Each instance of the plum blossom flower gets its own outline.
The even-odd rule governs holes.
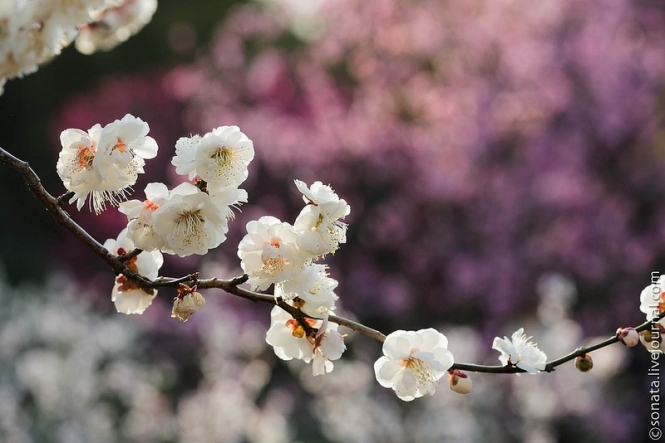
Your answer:
[[[640,311],[646,314],[647,320],[651,321],[658,317],[661,313],[665,312],[665,276],[660,276],[659,279],[650,285],[643,289],[640,295]],[[659,323],[665,326],[665,319],[661,319],[658,323]]]
[[[332,371],[334,367],[333,361],[338,360],[346,349],[342,335],[337,331],[338,325],[334,323],[329,323],[326,314],[319,328],[314,341],[314,353],[312,361],[314,376],[323,375]]]
[[[164,203],[169,199],[170,193],[166,186],[162,183],[149,183],[146,187],[144,191],[146,198],[144,201],[132,200],[124,202],[119,205],[119,211],[127,216],[129,222],[127,227],[129,236],[137,247],[146,251],[150,251],[161,248],[164,244],[164,240],[162,236],[156,234],[153,228],[153,213]]]
[[[213,190],[209,186],[207,190],[214,204],[218,206],[222,213],[223,217],[229,221],[235,218],[233,208],[237,208],[248,201],[248,195],[246,190],[235,188],[226,188]]]
[[[37,71],[39,65],[51,59],[58,54],[76,38],[79,27],[90,21],[92,11],[112,6],[119,0],[68,0],[64,1],[42,0],[21,1],[15,0],[2,0],[0,6],[0,95],[6,79],[25,75]]]
[[[155,140],[147,135],[149,128],[148,124],[139,118],[127,114],[120,120],[116,120],[103,128],[98,142],[97,153],[93,165],[103,180],[114,183],[119,187],[124,188],[135,184],[138,173],[143,173],[144,159],[154,158],[157,154],[158,148]]]
[[[108,197],[104,194],[108,193],[101,186],[102,181],[93,166],[93,162],[96,155],[97,145],[102,128],[96,124],[86,132],[78,129],[67,129],[61,132],[60,139],[62,147],[56,166],[57,172],[67,190],[75,194],[70,200],[70,204],[77,200],[77,208],[80,210],[89,194],[93,194],[92,201],[96,212],[100,212],[99,207]]]
[[[156,296],[158,291],[154,290],[151,293],[147,292],[141,288],[135,283],[127,278],[121,273],[116,279],[112,292],[112,299],[118,312],[126,314],[142,314]],[[151,280],[157,278],[159,270],[163,263],[163,256],[159,251],[145,252],[145,251],[126,261],[126,265],[133,271]],[[122,255],[136,248],[133,243],[127,235],[127,230],[125,227],[120,233],[116,239],[109,239],[104,243],[104,247],[110,252],[115,255]]]
[[[192,137],[179,139],[176,145],[176,154],[172,160],[178,174],[187,174],[191,180],[197,175],[207,182],[209,188],[213,189],[220,188],[231,188],[239,186],[248,177],[248,166],[254,157],[253,142],[235,126],[221,126],[202,136],[196,135]]]
[[[320,264],[316,264],[308,263],[299,274],[292,278],[277,284],[275,288],[275,296],[283,298],[287,300],[297,300],[296,306],[306,314],[316,317],[324,317],[326,314],[335,309],[335,303],[338,297],[334,292],[339,282],[332,278],[328,277],[327,270],[327,266]]]
[[[524,329],[522,327],[512,334],[511,340],[506,337],[502,338],[496,337],[493,342],[492,348],[500,352],[499,359],[503,365],[512,365],[529,373],[534,374],[545,369],[547,358],[546,354],[538,348],[536,344],[530,341],[530,337],[524,336]]]
[[[399,330],[387,335],[383,345],[383,355],[373,364],[377,380],[382,386],[393,389],[401,400],[408,401],[421,397],[426,394],[433,394],[436,389],[437,383],[454,363],[454,358],[451,352],[447,349],[448,341],[446,336],[431,328],[415,331],[407,331]]]
[[[170,191],[161,183],[149,183],[145,189],[146,201],[134,200],[121,203],[119,207],[120,212],[125,213],[128,219],[128,234],[138,248],[149,251],[156,249],[162,249],[166,252],[188,255],[192,253],[202,254],[224,241],[228,226],[228,221],[234,218],[233,207],[247,201],[247,194],[245,190],[239,189],[230,189],[213,196],[207,196],[194,185],[187,183],[182,184]],[[163,205],[170,206],[176,196],[182,196],[175,199],[180,201],[185,198],[191,203],[195,200],[204,206],[208,206],[205,213],[214,214],[210,220],[214,220],[216,235],[209,235],[205,241],[203,237],[195,241],[199,234],[195,234],[196,223],[190,227],[195,230],[189,233],[194,236],[187,241],[185,232],[181,231],[182,238],[173,235],[168,246],[164,235],[168,234],[169,226],[174,227],[174,215],[165,216],[166,210],[157,212]],[[160,225],[157,233],[154,228],[156,223]],[[196,195],[196,197],[181,197],[185,195]],[[180,246],[173,246],[180,240]]]
[[[273,347],[275,353],[280,359],[285,360],[299,359],[309,363],[313,357],[313,349],[312,345],[307,338],[307,333],[304,327],[288,313],[276,305],[271,312],[271,325],[266,334],[266,342]],[[317,323],[313,320],[307,325],[311,327]]]
[[[307,204],[296,219],[294,226],[299,235],[298,243],[301,248],[314,256],[320,256],[333,252],[338,248],[340,243],[346,243],[346,235],[347,225],[339,220],[350,214],[350,207],[345,200],[339,198],[330,186],[324,185],[318,181],[313,183],[309,189],[303,181],[295,180],[296,187],[303,195],[303,199]]]
[[[225,240],[228,229],[227,219],[219,206],[215,204],[209,195],[190,183],[182,183],[172,190],[168,200],[164,202],[152,213],[152,230],[165,241],[161,248],[163,252],[185,256],[193,254],[203,255],[210,249],[215,248]]]
[[[273,347],[275,353],[280,359],[287,360],[298,359],[308,363],[313,362],[313,375],[321,375],[332,371],[334,366],[332,361],[339,359],[346,348],[341,334],[337,331],[338,325],[333,323],[329,323],[325,320],[306,319],[306,327],[280,307],[275,306],[271,312],[271,325],[266,334],[266,342]]]
[[[296,233],[291,225],[271,216],[264,216],[257,220],[248,222],[246,226],[247,234],[239,244],[238,255],[241,260],[241,267],[249,277],[248,282],[253,289],[265,290],[272,284],[278,283],[293,277],[302,271],[305,264],[305,260],[296,244]]]
[[[153,158],[157,152],[157,143],[150,137],[146,136],[149,129],[148,124],[128,114],[121,120],[117,120],[102,128],[99,124],[95,125],[86,132],[78,129],[67,129],[62,132],[60,138],[62,147],[56,167],[58,174],[69,191],[74,192],[74,196],[70,199],[70,204],[77,200],[77,209],[81,209],[87,197],[91,194],[90,204],[97,214],[105,209],[106,201],[116,206],[125,198],[130,187],[135,184],[138,173],[143,173],[144,158]]]
[[[80,27],[75,43],[77,50],[82,53],[88,55],[100,50],[110,50],[141,30],[146,24],[150,22],[157,8],[157,0],[121,0],[117,6],[94,11],[91,15],[92,21]]]

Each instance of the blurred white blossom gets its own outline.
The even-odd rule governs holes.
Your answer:
[[[496,337],[493,342],[492,348],[502,353],[498,358],[504,366],[509,365],[513,365],[527,372],[534,374],[544,369],[547,361],[547,357],[545,353],[538,349],[537,345],[530,341],[530,337],[524,336],[524,329],[522,327],[512,334],[511,340],[506,337],[502,338]]]

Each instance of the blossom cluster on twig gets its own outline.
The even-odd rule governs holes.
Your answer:
[[[275,304],[265,339],[278,357],[285,360],[298,359],[312,364],[314,376],[329,373],[346,349],[339,325],[346,326],[383,342],[383,354],[373,366],[377,380],[384,387],[392,388],[400,399],[407,401],[435,392],[438,383],[447,372],[451,389],[460,393],[471,392],[471,379],[463,370],[477,372],[513,373],[550,371],[560,364],[574,359],[577,368],[587,372],[593,365],[589,352],[616,342],[632,347],[640,341],[652,352],[660,352],[665,311],[665,282],[662,278],[643,290],[640,309],[647,314],[647,322],[637,328],[620,328],[615,336],[596,346],[580,350],[547,364],[547,355],[520,328],[511,337],[495,338],[492,348],[499,352],[500,367],[456,363],[449,349],[447,336],[431,328],[414,331],[397,330],[386,336],[363,325],[334,315],[338,298],[334,291],[339,283],[328,275],[327,266],[317,262],[346,242],[347,225],[342,221],[352,209],[330,186],[315,182],[310,185],[294,180],[305,204],[293,225],[268,215],[247,223],[247,233],[238,246],[238,256],[245,275],[232,280],[202,279],[196,273],[180,278],[158,277],[164,253],[178,256],[203,255],[223,243],[235,208],[247,202],[247,192],[238,187],[248,178],[248,167],[254,156],[254,143],[236,126],[221,126],[207,133],[178,140],[172,164],[188,180],[169,190],[164,183],[150,183],[145,187],[145,200],[119,201],[127,197],[147,159],[157,155],[157,144],[148,134],[148,124],[133,116],[128,115],[105,126],[96,125],[89,130],[65,129],[61,136],[62,150],[56,168],[68,192],[68,198],[80,211],[88,199],[90,209],[99,214],[109,202],[127,216],[128,224],[117,237],[99,245],[74,223],[62,207],[63,199],[56,199],[43,189],[37,176],[28,165],[1,149],[0,160],[22,173],[36,196],[45,203],[55,217],[111,264],[117,274],[111,298],[119,313],[142,314],[157,295],[157,287],[174,287],[178,292],[173,302],[172,317],[186,321],[206,304],[198,290],[215,287],[248,299]],[[257,293],[271,288],[275,288],[272,295]],[[243,283],[249,284],[251,290],[240,288]]]
[[[0,95],[7,79],[23,76],[37,71],[39,66],[61,53],[62,49],[75,41],[75,46],[81,53],[90,54],[98,50],[108,50],[125,41],[149,23],[157,7],[157,0],[3,0],[0,4]]]

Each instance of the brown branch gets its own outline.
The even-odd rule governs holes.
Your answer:
[[[72,219],[66,211],[61,207],[60,200],[55,198],[44,189],[38,176],[28,163],[19,159],[0,147],[0,163],[4,163],[13,168],[22,175],[28,187],[33,194],[44,206],[57,222],[68,230],[76,237],[90,248],[99,257],[109,264],[116,274],[123,274],[134,281],[142,288],[148,292],[152,292],[152,282],[148,279],[132,271],[124,263],[111,253],[92,237]]]
[[[559,366],[578,357],[618,342],[618,338],[616,335],[592,346],[585,347],[581,347],[566,355],[547,363],[543,372],[552,372]],[[524,373],[525,371],[512,365],[504,366],[490,366],[460,363],[455,363],[450,369],[455,369],[464,370],[472,372],[493,373],[506,373],[510,374],[519,373]],[[651,328],[658,321],[665,317],[665,311],[652,320],[643,323],[634,329],[638,332],[643,331]]]
[[[139,255],[143,250],[136,248],[131,251],[121,255],[117,256],[117,260],[122,261],[120,262],[125,262]]]
[[[242,288],[239,285],[247,281],[249,276],[245,275],[227,280],[215,278],[199,280],[199,273],[194,273],[179,278],[159,277],[153,281],[129,269],[124,262],[143,252],[138,248],[120,256],[114,256],[75,222],[62,207],[74,194],[70,192],[55,198],[44,189],[38,176],[27,163],[0,148],[0,162],[10,166],[22,175],[32,193],[45,207],[55,220],[91,249],[97,255],[110,265],[116,274],[123,274],[151,294],[154,288],[163,287],[177,287],[181,284],[196,285],[200,289],[218,288],[228,293],[256,303],[262,302],[279,306],[304,325],[306,318],[315,318],[307,315],[299,309],[272,295],[259,293]],[[615,335],[593,346],[579,348],[567,355],[547,363],[543,372],[551,372],[558,366],[585,354],[616,343],[619,339]],[[512,365],[502,366],[490,366],[461,363],[455,363],[450,369],[458,369],[472,372],[512,374],[526,372]],[[372,338],[383,343],[386,338],[385,334],[357,322],[330,314],[329,320]],[[652,324],[665,317],[665,313],[661,313],[658,317],[634,328],[639,332],[650,328]]]

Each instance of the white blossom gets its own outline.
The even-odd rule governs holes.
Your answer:
[[[646,319],[650,321],[653,320],[663,312],[665,312],[665,276],[660,276],[656,282],[643,289],[640,296],[640,311],[646,314]],[[665,326],[665,319],[662,319],[658,322]]]
[[[192,179],[197,176],[206,181],[210,189],[227,188],[237,187],[248,177],[248,166],[254,157],[253,142],[235,126],[221,126],[202,136],[197,135],[187,138],[180,138],[176,144],[176,154],[172,160],[178,174],[187,175]]]
[[[89,194],[92,193],[96,212],[99,206],[105,199],[104,192],[101,188],[102,180],[92,165],[96,154],[98,140],[101,129],[100,125],[95,125],[86,132],[78,129],[67,129],[61,132],[60,139],[62,147],[56,166],[57,173],[68,191],[74,192],[74,196],[70,200],[70,204],[77,200],[77,208],[80,210]]]
[[[309,363],[313,357],[313,347],[311,343],[307,338],[305,329],[288,313],[278,306],[274,306],[271,312],[271,325],[266,334],[266,342],[273,347],[275,353],[280,359],[285,360],[299,359]],[[315,324],[313,320],[309,327]]]
[[[303,181],[295,180],[296,187],[303,195],[303,199],[307,204],[296,219],[294,226],[299,235],[298,243],[301,248],[316,257],[331,253],[338,249],[340,243],[346,243],[346,235],[347,225],[340,220],[350,213],[350,207],[345,200],[339,198],[330,186],[324,185],[320,181],[314,182],[309,189]]]
[[[247,234],[239,243],[238,255],[241,260],[241,267],[249,277],[248,282],[253,289],[265,290],[272,284],[278,283],[293,277],[302,271],[305,261],[296,243],[296,233],[291,225],[271,216],[265,216],[256,221],[251,221],[246,224]]]
[[[149,293],[140,288],[137,284],[120,274],[116,279],[112,292],[112,299],[118,312],[126,314],[142,314],[156,296],[157,290]],[[144,251],[124,263],[133,271],[151,280],[157,278],[159,270],[163,263],[163,255],[158,251],[146,252]],[[115,255],[121,255],[132,251],[135,247],[132,241],[127,235],[127,229],[123,229],[115,240],[110,238],[104,243],[104,247],[110,252]]]
[[[271,312],[271,325],[266,334],[266,342],[273,347],[275,353],[280,359],[287,360],[298,359],[308,363],[313,362],[313,375],[321,375],[332,371],[333,367],[332,361],[340,358],[346,348],[343,341],[343,337],[337,332],[338,325],[326,321],[307,319],[307,326],[313,330],[309,334],[305,327],[280,307],[275,306]]]
[[[213,189],[208,186],[208,193],[215,205],[219,207],[222,213],[223,217],[229,221],[234,219],[235,215],[232,208],[237,208],[248,201],[248,196],[247,191],[243,189],[233,188]]]
[[[157,7],[157,0],[122,0],[119,5],[92,12],[91,22],[80,27],[75,43],[77,50],[84,54],[91,54],[99,50],[110,50],[141,30],[147,24],[151,21]]]
[[[221,208],[216,205],[208,194],[189,183],[182,183],[171,191],[168,201],[164,202],[152,213],[154,232],[164,240],[164,244],[161,249],[163,252],[185,256],[193,254],[203,255],[210,249],[215,248],[225,240],[228,229],[228,223]]]
[[[154,138],[147,136],[150,126],[139,118],[127,114],[120,120],[116,120],[103,128],[98,142],[97,153],[93,165],[103,180],[113,183],[120,188],[132,186],[136,181],[138,173],[143,173],[144,159],[150,159],[156,156],[158,148]]]
[[[536,347],[538,346],[529,340],[531,338],[524,335],[524,329],[522,328],[513,333],[511,339],[504,337],[503,339],[496,337],[493,342],[492,348],[500,352],[499,359],[503,365],[513,365],[527,372],[534,374],[545,369],[547,358],[546,354]]]
[[[90,21],[92,11],[114,6],[119,0],[3,0],[0,3],[0,95],[2,91],[2,86],[8,78],[21,77],[36,71],[39,66],[61,53],[62,49],[71,43],[78,34],[78,28]]]
[[[277,284],[275,288],[275,296],[290,300],[298,299],[298,307],[306,314],[316,317],[324,317],[326,314],[335,309],[335,303],[338,298],[334,291],[338,284],[337,280],[328,277],[327,270],[327,266],[320,264],[315,264],[309,263],[294,277]]]
[[[454,362],[453,354],[447,349],[448,343],[446,336],[431,328],[416,331],[407,331],[399,330],[387,335],[383,345],[383,356],[376,361],[374,365],[375,374],[378,382],[384,387],[392,388],[401,400],[408,401],[421,397],[426,394],[434,394],[437,384]]]
[[[314,341],[314,353],[312,361],[313,376],[323,375],[332,371],[334,367],[333,361],[338,360],[346,349],[342,335],[337,331],[338,325],[334,323],[328,323],[328,316],[325,316]]]
[[[68,190],[74,192],[74,196],[70,199],[70,204],[77,200],[77,208],[80,210],[88,196],[91,196],[90,205],[97,214],[103,211],[107,201],[116,206],[126,198],[127,193],[136,182],[137,174],[143,172],[144,158],[153,158],[157,152],[157,146],[154,140],[146,135],[149,129],[148,124],[128,114],[121,120],[117,120],[102,128],[98,123],[86,132],[76,129],[67,129],[62,132],[60,138],[62,147],[56,167],[59,176]]]
[[[166,186],[162,183],[149,183],[146,187],[144,191],[146,198],[144,201],[134,200],[127,201],[120,204],[118,209],[128,217],[128,235],[137,247],[146,251],[150,251],[161,248],[164,244],[164,239],[153,230],[153,213],[164,203],[169,199],[170,193]]]

